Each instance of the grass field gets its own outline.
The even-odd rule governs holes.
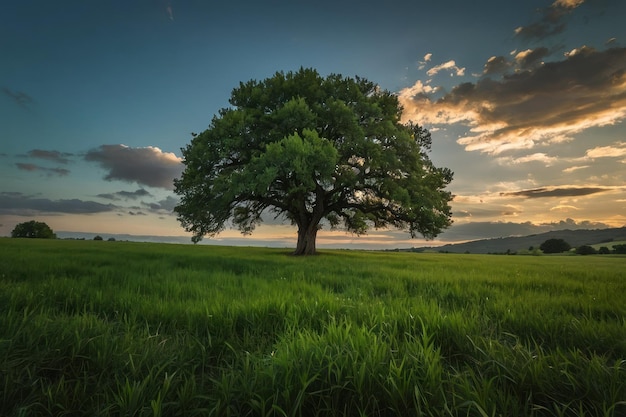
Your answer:
[[[626,416],[626,256],[506,256],[324,251],[318,257],[288,257],[288,250],[115,242],[0,239],[0,416],[576,416]]]

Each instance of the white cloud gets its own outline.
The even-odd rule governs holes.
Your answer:
[[[455,60],[451,60],[436,66],[432,68],[427,71],[427,75],[432,77],[438,73],[443,70],[451,70],[451,75],[463,76],[465,73],[465,68],[461,68],[457,66]]]
[[[626,142],[617,142],[613,146],[609,146],[597,147],[586,151],[586,156],[590,158],[620,157],[626,156]]]
[[[426,64],[430,61],[431,61],[433,53],[428,53],[423,57],[423,61],[419,61],[418,64],[418,69],[421,70],[425,68]]]
[[[586,0],[557,0],[553,3],[553,7],[574,8],[575,8],[581,5]]]
[[[559,159],[555,157],[549,156],[544,153],[536,153],[529,155],[515,158],[511,157],[503,157],[496,159],[499,164],[504,166],[514,164],[521,164],[533,162],[538,162],[542,163],[546,166],[550,166],[559,161]]]
[[[589,165],[585,165],[583,166],[575,166],[563,169],[563,172],[566,173],[570,173],[574,172],[578,170],[585,169],[590,167]]]

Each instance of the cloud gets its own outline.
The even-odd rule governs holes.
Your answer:
[[[38,165],[27,163],[16,163],[16,166],[21,170],[32,172],[38,171],[42,172],[47,173],[48,176],[56,175],[61,176],[67,176],[70,172],[69,170],[62,168],[51,168],[43,167]]]
[[[441,71],[446,70],[451,70],[451,75],[463,76],[465,72],[465,68],[459,68],[454,60],[450,60],[450,61],[443,63],[432,68],[427,71],[427,75],[432,77]]]
[[[91,201],[87,201],[76,199],[72,199],[52,200],[44,198],[34,198],[21,193],[11,192],[0,192],[0,213],[7,215],[31,216],[36,213],[55,213],[78,214],[91,214],[114,211],[117,207],[111,204],[107,205]]]
[[[539,47],[534,49],[529,49],[520,52],[515,55],[515,60],[517,65],[522,69],[527,69],[532,68],[541,63],[541,61],[544,57],[548,56],[550,52],[549,52],[548,48],[543,47]]]
[[[494,74],[498,74],[503,73],[507,71],[512,67],[512,63],[504,56],[493,56],[488,59],[484,66],[483,74],[487,75]]]
[[[166,198],[155,203],[148,203],[142,202],[142,205],[147,208],[151,211],[156,213],[165,214],[171,214],[173,211],[175,206],[179,204],[180,200],[171,196],[166,197]]]
[[[516,158],[510,157],[505,157],[497,158],[497,162],[501,165],[505,166],[513,164],[520,164],[532,162],[538,162],[542,163],[546,166],[550,166],[559,161],[559,158],[553,157],[548,155],[544,153],[536,153],[534,154]]]
[[[14,101],[19,106],[24,108],[28,108],[34,101],[32,97],[25,93],[20,91],[14,91],[6,87],[2,87],[2,92],[8,97]]]
[[[521,26],[515,29],[515,35],[529,40],[536,39],[542,39],[563,32],[566,26],[565,19],[574,9],[583,4],[585,0],[557,0],[548,8],[539,9],[540,16],[538,21],[532,23],[527,26]]]
[[[491,56],[484,65],[483,71],[483,75],[502,74],[509,72],[513,70],[517,72],[534,68],[543,64],[543,58],[550,54],[549,48],[541,47],[533,49],[529,49],[519,52],[515,51],[510,54],[514,56],[512,60],[505,56]]]
[[[428,53],[424,56],[423,61],[418,61],[418,69],[420,70],[424,69],[426,65],[432,58],[432,53]]]
[[[569,205],[560,204],[549,209],[551,210],[550,211],[568,212],[572,211],[576,211],[581,210],[575,206]]]
[[[153,195],[145,189],[139,189],[135,191],[120,191],[113,193],[98,194],[97,197],[110,200],[130,199],[134,200],[143,197],[148,197]]]
[[[611,146],[597,147],[586,151],[586,156],[593,159],[594,158],[617,157],[621,157],[626,156],[626,142],[618,142]]]
[[[542,223],[541,226],[548,226],[553,230],[576,229],[600,229],[609,228],[613,226],[600,222],[596,222],[584,220],[585,221],[576,221],[568,217],[567,219],[556,222],[546,223]]]
[[[133,148],[120,144],[118,145],[102,145],[98,148],[90,151],[85,155],[85,160],[99,163],[101,167],[109,172],[104,178],[109,181],[118,180],[136,183],[152,187],[163,188],[169,190],[173,189],[173,180],[181,175],[183,169],[182,160],[173,153],[164,152],[156,147]]]
[[[69,163],[71,161],[67,158],[74,155],[70,153],[64,153],[57,151],[51,150],[53,151],[37,149],[34,149],[27,152],[26,156],[28,157],[47,160],[58,163],[65,164]]]
[[[611,190],[610,188],[596,187],[575,187],[551,188],[544,187],[540,188],[510,192],[501,192],[499,196],[512,197],[536,198],[557,197],[569,197],[582,196],[605,192]]]
[[[574,135],[592,127],[612,125],[626,118],[626,48],[614,48],[603,51],[597,51],[591,48],[581,48],[580,52],[566,56],[562,61],[548,62],[535,68],[504,75],[498,80],[484,78],[475,83],[470,82],[459,84],[441,98],[434,100],[418,91],[415,87],[422,84],[418,81],[415,86],[403,89],[399,94],[399,99],[404,109],[403,120],[412,120],[420,124],[441,125],[457,123],[471,127],[468,135],[459,139],[458,143],[465,146],[466,150],[497,154],[514,149],[529,149],[540,143],[551,143],[567,141]]]
[[[569,173],[574,172],[578,170],[585,169],[590,167],[589,165],[585,165],[583,166],[574,166],[567,168],[563,169],[563,173]]]

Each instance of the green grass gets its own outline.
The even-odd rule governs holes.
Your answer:
[[[114,242],[0,239],[0,416],[604,416],[625,416],[626,408],[626,257],[612,255],[579,257],[509,256],[323,251],[319,257],[290,257],[287,250]]]

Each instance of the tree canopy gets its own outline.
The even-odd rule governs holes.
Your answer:
[[[185,169],[180,179],[175,180],[175,191],[182,198],[175,210],[183,227],[193,233],[192,241],[197,242],[206,235],[214,236],[231,224],[245,234],[251,233],[268,216],[287,219],[299,229],[295,254],[315,254],[317,232],[323,225],[333,228],[342,228],[356,234],[364,234],[370,228],[393,227],[408,231],[411,237],[433,238],[451,224],[450,193],[444,189],[452,181],[453,173],[447,168],[436,168],[428,156],[431,145],[431,134],[418,124],[401,124],[401,108],[395,95],[360,77],[350,78],[334,74],[324,78],[312,69],[301,69],[297,72],[279,73],[265,80],[242,83],[231,92],[230,105],[214,116],[208,129],[194,136],[189,145],[182,149]]]
[[[16,238],[44,238],[55,239],[56,237],[53,231],[46,223],[42,222],[38,222],[34,220],[17,224],[11,233],[11,237]]]
[[[540,249],[545,253],[560,253],[569,251],[571,249],[571,245],[562,239],[552,238],[545,241],[540,245]]]

